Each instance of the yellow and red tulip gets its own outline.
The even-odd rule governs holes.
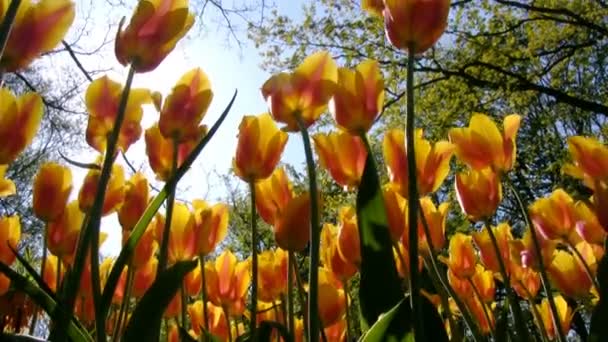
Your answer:
[[[529,208],[530,217],[537,230],[546,238],[551,240],[556,239],[568,240],[569,235],[574,231],[577,220],[574,205],[574,200],[562,189],[556,189],[547,197],[536,200]]]
[[[515,139],[520,126],[521,116],[514,114],[506,116],[503,121],[504,133],[501,133],[491,118],[483,114],[476,113],[471,117],[469,126],[462,128],[452,128],[449,133],[450,141],[456,145],[456,154],[459,159],[475,170],[480,170],[490,167],[497,172],[509,171],[513,166],[516,156],[516,144]]]
[[[5,165],[0,165],[0,198],[10,196],[16,194],[16,188],[15,184],[12,180],[5,178],[6,173],[8,166],[9,165],[3,164]]]
[[[148,226],[139,240],[133,252],[131,262],[131,266],[137,269],[147,264],[153,257],[158,247],[158,244],[155,236],[158,222],[156,218]],[[123,244],[126,242],[130,235],[130,231],[123,230]]]
[[[139,72],[147,72],[155,69],[175,47],[178,41],[187,33],[194,23],[194,16],[188,9],[188,0],[144,0],[139,2],[127,27],[123,30],[124,19],[120,22],[115,42],[115,53],[119,62],[123,65],[131,64],[134,69]]]
[[[56,47],[63,38],[74,20],[75,15],[74,2],[67,0],[51,0],[31,1],[27,0],[21,3],[17,12],[0,64],[0,68],[5,72],[13,72],[27,67],[34,59]],[[11,1],[3,0],[0,3],[0,19],[4,20],[5,15]]]
[[[212,206],[208,206],[202,201],[193,201],[194,211],[194,229],[197,242],[197,250],[199,254],[206,255],[210,254],[221,241],[226,237],[228,230],[229,207],[221,202]]]
[[[325,223],[321,232],[321,249],[320,256],[324,267],[331,271],[332,274],[337,278],[341,280],[346,281],[352,277],[357,271],[356,265],[348,262],[341,256],[338,250],[337,238],[338,232],[337,227],[331,224]]]
[[[233,163],[234,170],[237,176],[247,182],[265,179],[270,176],[280,159],[288,138],[287,133],[280,131],[275,124],[269,114],[265,113],[258,116],[244,116],[239,126],[238,140],[236,154]]]
[[[34,214],[40,219],[46,222],[52,221],[58,218],[63,211],[66,205],[72,189],[72,175],[69,168],[52,162],[41,165],[34,180],[32,205]]]
[[[275,221],[274,230],[274,234],[277,245],[281,248],[288,251],[299,252],[303,250],[308,244],[310,236],[310,226],[311,214],[310,195],[307,191],[290,200],[281,215]]]
[[[449,249],[449,258],[447,261],[448,266],[455,276],[466,279],[472,277],[476,271],[475,266],[477,262],[474,249],[473,248],[471,236],[460,233],[456,233],[450,238]]]
[[[24,94],[17,98],[11,91],[6,88],[0,88],[0,102],[2,105],[0,108],[0,140],[2,143],[0,146],[0,164],[9,164],[14,161],[21,152],[31,143],[39,128],[43,113],[43,105],[42,98],[36,93],[30,92]]]
[[[287,206],[294,196],[291,183],[284,169],[281,167],[275,169],[270,177],[255,183],[256,199],[256,208],[261,218],[270,225],[274,225],[278,217],[280,217]]]
[[[470,220],[475,221],[484,220],[489,218],[494,215],[502,199],[502,186],[498,175],[490,168],[479,170],[472,169],[466,172],[456,174],[455,179],[455,186],[457,198],[462,210]]]
[[[510,230],[511,229],[508,223],[502,223],[495,227],[484,227],[478,232],[474,232],[472,235],[473,240],[479,251],[480,258],[484,266],[488,269],[496,273],[500,272],[499,261],[496,256],[496,252],[492,243],[488,229],[491,229],[497,241],[500,256],[505,265],[509,265],[511,254],[509,247],[513,237]],[[509,269],[506,269],[507,273],[509,273]]]
[[[351,264],[359,266],[361,262],[360,244],[359,237],[359,233],[355,208],[348,206],[339,209],[338,216],[339,225],[337,239],[338,251],[344,260]]]
[[[542,324],[547,334],[547,337],[552,340],[557,337],[557,332],[553,323],[553,320],[549,303],[547,298],[544,298],[539,306],[537,305],[538,312],[540,313],[540,318],[542,322],[537,322],[537,324]],[[558,311],[559,323],[561,327],[561,331],[568,331],[570,326],[571,321],[574,315],[574,311],[569,306],[565,299],[560,294],[554,297],[555,305]]]
[[[125,183],[124,200],[118,211],[118,220],[124,230],[130,231],[137,223],[147,207],[149,198],[149,188],[148,181],[142,173],[137,172]]]
[[[135,271],[133,282],[132,294],[134,298],[141,298],[153,283],[155,280],[157,271],[158,263],[158,259],[154,258],[150,258],[147,263],[142,266],[139,266]]]
[[[123,202],[125,195],[125,186],[124,169],[118,164],[113,164],[110,177],[106,190],[102,210],[102,215],[109,215],[118,209]],[[82,211],[87,212],[92,209],[95,198],[97,194],[97,189],[101,175],[101,169],[91,169],[84,178],[83,183],[78,195],[78,202]]]
[[[325,268],[319,268],[319,299],[318,303],[319,307],[319,318],[323,327],[325,328],[331,326],[341,320],[345,313],[346,307],[345,298],[346,294],[339,281],[333,277],[330,271]]]
[[[13,263],[16,257],[11,248],[16,250],[21,237],[21,222],[19,216],[14,215],[12,216],[6,216],[0,217],[0,262],[9,265]]]
[[[176,201],[173,207],[170,226],[168,227],[169,231],[168,250],[167,258],[169,266],[179,261],[191,260],[198,255],[198,245],[194,228],[195,222],[193,215],[185,204]],[[163,232],[165,228],[165,219],[161,219],[161,216],[157,216],[158,221],[156,225],[156,237],[159,245],[162,245]]]
[[[159,128],[161,133],[165,139],[174,139],[180,142],[186,141],[197,137],[198,132],[197,128],[206,113],[209,106],[213,98],[213,94],[209,80],[207,76],[200,68],[196,68],[185,73],[173,88],[171,93],[164,102],[159,120]]]
[[[320,165],[325,168],[337,183],[346,189],[356,188],[360,183],[364,168],[367,156],[367,150],[361,138],[342,131],[327,133],[320,133],[313,136],[316,151],[319,158]]]
[[[47,246],[50,252],[56,256],[62,261],[70,263],[75,250],[78,240],[82,224],[85,214],[80,210],[78,201],[71,201],[66,207],[57,220],[50,222],[47,226]]]
[[[288,257],[287,252],[279,248],[274,251],[270,250],[262,252],[258,257],[259,266],[258,271],[258,300],[265,302],[272,303],[281,298],[282,295],[287,293]]]
[[[264,98],[268,103],[272,117],[278,122],[284,123],[286,131],[298,131],[299,128],[296,117],[300,117],[305,128],[311,126],[327,108],[327,104],[334,94],[338,77],[338,68],[329,53],[325,51],[320,51],[309,56],[291,73],[285,72],[274,75],[263,84],[261,91]]]
[[[551,264],[548,265],[547,270],[549,276],[555,286],[559,289],[561,293],[567,297],[575,299],[581,298],[589,294],[592,284],[591,280],[585,271],[585,269],[581,261],[575,256],[563,250],[556,250]]]
[[[604,180],[608,179],[608,148],[595,138],[591,137],[576,136],[568,137],[568,147],[573,163],[564,166],[564,171],[574,177],[584,180],[589,187],[593,187],[592,185],[594,180]]]
[[[211,302],[217,306],[227,308],[231,314],[239,315],[243,313],[245,308],[245,296],[249,287],[251,278],[250,271],[250,260],[246,260],[238,262],[236,256],[228,250],[224,250],[224,252],[218,256],[214,262],[210,261],[205,264],[205,268],[207,283],[207,291]]]
[[[577,201],[574,207],[574,210],[577,217],[576,228],[577,233],[587,242],[602,245],[606,238],[607,232],[602,224],[600,223],[598,218],[589,205],[582,201]]]
[[[219,307],[207,301],[207,311],[209,326],[209,333],[222,339],[223,340],[227,340],[228,336],[228,328],[224,311]],[[199,337],[203,332],[204,323],[203,308],[203,302],[199,300],[188,306],[188,311],[194,332]]]
[[[407,227],[408,224],[406,214],[407,216],[407,201],[397,190],[397,189],[389,184],[383,187],[383,196],[389,228],[392,240],[397,242],[402,236],[404,231]]]
[[[378,62],[374,60],[365,60],[358,65],[352,70],[345,68],[339,68],[338,73],[337,86],[333,97],[329,104],[330,110],[338,126],[343,129],[354,135],[358,135],[368,131],[378,116],[383,111],[384,99],[384,81],[381,74]]]

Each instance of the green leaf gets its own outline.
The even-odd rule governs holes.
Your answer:
[[[160,325],[163,314],[166,308],[182,285],[184,277],[197,266],[197,260],[192,261],[187,261],[179,262],[162,272],[158,278],[146,292],[137,305],[130,319],[127,327],[123,336],[123,340],[128,341],[157,341],[160,330]]]
[[[4,273],[7,277],[11,279],[12,286],[18,291],[20,291],[26,294],[41,308],[51,317],[55,314],[56,310],[60,310],[55,300],[46,293],[40,288],[32,283],[26,278],[15,271],[5,264],[0,261],[0,273]],[[93,341],[92,337],[85,331],[80,329],[79,328],[73,318],[67,325],[67,335],[74,341]]]
[[[356,202],[357,220],[359,231],[361,255],[360,281],[359,296],[363,328],[371,326],[381,314],[387,312],[402,300],[401,280],[399,277],[393,255],[392,242],[389,231],[383,195],[373,158],[372,153],[368,153],[367,159],[358,192]]]
[[[397,342],[411,342],[415,341],[413,327],[413,319],[411,316],[411,308],[407,297],[402,299],[398,304],[380,318],[360,339],[361,342],[374,342],[378,341]],[[449,341],[443,322],[434,306],[425,296],[421,296],[422,311],[425,330],[425,335],[429,341],[434,341],[445,342]]]
[[[28,261],[22,256],[13,247],[9,245],[9,247],[17,259],[25,269],[27,271],[28,275],[32,277],[40,289],[44,291],[51,298],[56,301],[56,296],[54,292],[50,289],[46,283],[38,273]]]
[[[608,254],[605,254],[600,261],[597,271],[597,279],[599,283],[599,294],[600,298],[598,303],[594,309],[591,317],[590,326],[590,332],[588,341],[593,342],[605,341],[608,337],[608,324],[606,324],[606,317],[608,317]]]
[[[495,331],[494,335],[497,342],[505,342],[509,341],[509,322],[508,318],[509,318],[508,314],[509,310],[509,301],[505,301],[506,305],[502,306],[501,312],[496,321],[495,327]]]

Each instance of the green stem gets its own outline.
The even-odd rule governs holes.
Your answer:
[[[69,322],[72,315],[82,273],[90,244],[91,250],[91,267],[92,279],[99,279],[99,270],[98,255],[100,223],[107,185],[110,179],[115,154],[116,156],[118,138],[125,114],[128,98],[135,73],[134,68],[129,68],[126,84],[121,95],[116,118],[113,129],[108,138],[106,152],[94,202],[90,212],[88,223],[81,233],[83,237],[79,240],[73,268],[69,275],[65,289],[63,301],[65,310],[58,319],[58,323],[51,333],[50,339],[64,341],[65,337],[66,326]],[[94,288],[93,292],[95,309],[97,338],[100,341],[105,341],[105,315],[108,311],[102,309],[101,300],[101,293],[94,291],[100,284],[93,284]]]
[[[250,189],[251,221],[251,231],[252,239],[251,237],[252,260],[252,289],[250,309],[252,313],[250,323],[250,333],[254,340],[256,339],[257,311],[257,302],[258,280],[258,240],[257,223],[256,200],[256,193],[254,181],[250,181],[249,184]]]
[[[294,284],[295,260],[294,261],[295,256],[294,252],[290,251],[288,253],[288,260],[287,289],[287,314],[288,328],[290,333],[295,337],[294,307],[294,298],[293,294],[294,288]]]
[[[279,323],[281,319],[283,320],[282,324],[285,324],[286,320],[285,319],[285,314],[286,310],[285,305],[284,296],[281,296],[280,306],[283,314],[281,318],[279,318],[280,315],[279,310],[279,304],[276,303],[276,301],[273,301],[273,306],[272,306],[274,314],[274,320]],[[281,340],[280,334],[276,334],[276,342],[280,342]]]
[[[320,240],[318,194],[315,164],[309,136],[307,129],[300,115],[296,115],[296,119],[302,136],[306,160],[309,184],[311,211],[310,248],[309,290],[308,313],[309,317],[308,321],[309,329],[308,341],[312,341],[317,342],[319,338],[320,325],[318,313],[318,269],[320,262]]]
[[[484,315],[489,327],[491,336],[493,341],[496,341],[496,339],[491,321],[487,308],[486,304],[485,304],[481,295],[471,278],[467,278],[468,281],[473,290],[475,295],[479,301],[482,307]]]
[[[555,330],[557,333],[558,341],[562,342],[566,342],[560,322],[559,316],[552,292],[550,287],[550,283],[547,274],[542,255],[540,243],[535,229],[531,224],[528,212],[517,190],[508,177],[504,177],[508,186],[513,193],[524,218],[526,226],[530,229],[530,233],[533,243],[536,259],[538,263],[539,272],[541,277],[541,282],[549,303],[552,319]]]
[[[120,341],[120,334],[122,330],[123,324],[123,319],[125,319],[128,311],[128,306],[130,298],[130,295],[134,277],[134,271],[132,265],[129,265],[127,272],[127,277],[123,297],[123,299],[121,303],[120,310],[118,313],[117,320],[114,327],[113,336],[113,341]]]
[[[499,267],[500,274],[501,274],[507,295],[507,298],[510,303],[509,308],[515,321],[515,327],[520,339],[524,340],[528,339],[528,331],[523,320],[521,308],[519,301],[516,294],[510,284],[509,275],[505,264],[501,254],[501,251],[494,233],[488,220],[487,219],[484,223],[492,244]]]
[[[202,286],[201,293],[200,297],[203,304],[203,315],[204,327],[206,331],[209,331],[209,326],[207,306],[206,286],[205,263],[205,255],[201,254],[199,256],[200,263],[200,267]],[[203,334],[200,335],[203,336]]]
[[[43,238],[42,255],[41,266],[40,275],[43,279],[44,277],[44,272],[46,267],[47,257],[47,242],[48,222],[46,227],[45,225],[45,233]],[[32,321],[31,321],[29,333],[30,335],[34,335],[36,326],[37,325],[38,315],[37,311],[35,311],[33,315]],[[57,292],[57,289],[54,291]]]
[[[185,331],[188,331],[188,327],[187,325],[188,321],[187,314],[187,309],[188,299],[185,288],[183,281],[180,289],[181,301],[181,324]]]
[[[350,336],[354,336],[351,333],[350,315],[349,304],[349,291],[348,280],[344,279],[342,282],[344,290],[345,296],[345,309],[346,331],[345,333],[346,337],[346,341],[351,341],[351,340]]]
[[[303,287],[303,283],[300,275],[298,266],[294,259],[293,265],[297,288],[300,305],[302,309],[306,307],[305,292]],[[304,340],[308,340],[308,316],[303,314],[303,320]]]
[[[5,48],[7,44],[13,25],[18,9],[21,3],[21,0],[12,0],[7,10],[3,21],[0,27],[0,61],[3,56]]]
[[[585,260],[581,253],[576,248],[568,239],[566,243],[571,251],[575,254],[582,264],[584,268],[586,274],[592,283],[595,288],[598,292],[599,293],[600,288],[588,264]]]
[[[168,190],[168,196],[167,201],[165,222],[159,256],[158,270],[156,274],[156,280],[162,272],[167,268],[168,260],[168,252],[171,224],[173,214],[173,210],[175,202],[176,183],[170,183],[170,186]],[[175,139],[172,139],[172,157],[171,178],[175,177],[175,174],[177,170],[179,142]]]
[[[548,341],[548,336],[542,320],[542,317],[535,304],[534,304],[532,299],[533,297],[529,291],[524,284],[520,281],[518,281],[521,288],[526,292],[528,300],[529,305],[532,310],[533,315],[541,332],[543,342]]]
[[[223,310],[227,327],[228,341],[231,342],[233,341],[231,327],[230,316],[228,315],[228,311],[225,306],[224,308],[223,306]],[[251,319],[254,320],[255,320],[255,316]],[[253,341],[255,341],[255,338],[253,338]]]
[[[430,271],[428,273],[434,288],[435,288],[440,298],[442,306],[445,312],[449,322],[452,339],[454,341],[459,341],[463,340],[461,333],[461,331],[458,327],[455,321],[449,305],[449,298],[447,292],[446,292],[433,268],[432,263],[429,259],[432,257],[426,256],[424,260],[425,267]]]
[[[417,265],[419,244],[418,243],[417,220],[419,200],[417,185],[417,172],[415,152],[415,141],[414,137],[415,133],[414,92],[414,44],[410,43],[408,49],[409,52],[407,65],[406,95],[406,143],[408,188],[408,220],[410,229],[408,234],[409,244],[409,257],[411,265]],[[423,316],[421,313],[420,295],[419,272],[417,267],[410,267],[410,275],[409,279],[410,289],[410,302],[414,319],[414,328],[415,340],[420,341],[425,341]]]

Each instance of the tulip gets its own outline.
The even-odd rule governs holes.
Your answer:
[[[0,102],[2,105],[0,108],[0,140],[2,143],[0,146],[0,164],[11,164],[23,150],[31,143],[39,128],[43,113],[43,105],[42,98],[36,93],[30,92],[16,98],[11,91],[6,88],[0,88]]]
[[[573,136],[568,138],[568,145],[570,154],[573,160],[573,164],[568,164],[564,166],[564,172],[576,178],[583,179],[588,186],[592,188],[593,180],[604,180],[608,179],[608,148],[594,137]]]
[[[464,299],[475,295],[471,284],[467,278],[462,278],[458,277],[448,268],[447,274],[448,282],[455,292],[459,297],[459,298]]]
[[[488,219],[495,213],[502,199],[502,187],[498,175],[489,168],[481,170],[472,169],[465,173],[457,173],[455,179],[455,186],[457,198],[462,210],[471,221],[476,221]]]
[[[357,267],[343,258],[338,251],[337,236],[337,227],[331,224],[325,223],[321,232],[321,246],[320,257],[324,267],[331,271],[332,274],[337,278],[343,281],[348,281],[357,271]]]
[[[420,205],[428,226],[432,244],[435,251],[440,251],[444,247],[446,239],[445,236],[445,227],[447,218],[447,214],[449,207],[449,203],[445,202],[436,207],[429,196],[427,196],[420,199]],[[420,248],[420,252],[427,256],[431,255],[427,237],[421,219],[418,223],[418,232]],[[409,246],[408,232],[402,235],[402,241],[405,246]],[[409,231],[409,222],[407,225],[407,231]]]
[[[511,255],[509,247],[509,242],[514,239],[510,230],[510,226],[506,223],[502,223],[493,228],[487,227],[483,227],[481,231],[472,233],[472,238],[479,250],[480,259],[486,268],[496,273],[500,272],[499,260],[497,259],[495,250],[491,240],[490,235],[487,229],[492,229],[498,245],[500,257],[505,265],[509,265]],[[507,274],[509,271],[507,268]]]
[[[83,220],[84,220],[84,213],[80,210],[78,201],[71,201],[66,207],[58,219],[52,222],[47,225],[47,246],[50,252],[56,256],[61,260],[69,263],[75,251]]]
[[[208,302],[207,305],[207,312],[209,323],[209,332],[225,341],[228,337],[228,328],[224,311],[219,307]],[[188,312],[192,325],[195,334],[199,336],[203,333],[202,327],[204,327],[203,308],[203,301],[198,300],[188,306]]]
[[[155,280],[157,271],[158,263],[158,259],[154,258],[150,258],[146,264],[137,268],[134,275],[133,281],[132,296],[135,298],[141,298],[150,287]]]
[[[159,221],[155,220],[151,223],[150,223],[137,243],[133,252],[131,262],[131,266],[137,269],[147,264],[153,257],[155,253],[158,248],[158,244],[155,236],[158,222]],[[131,232],[123,230],[123,246],[127,241]]]
[[[44,269],[42,276],[43,280],[52,291],[56,292],[58,283],[57,274],[59,264],[62,261],[54,255],[50,254],[47,257]],[[62,279],[65,271],[62,267],[59,282]]]
[[[326,328],[336,323],[341,320],[345,313],[346,308],[345,297],[346,295],[342,286],[337,279],[335,279],[329,270],[323,268],[319,268],[319,317],[321,321],[322,327]]]
[[[17,12],[0,64],[0,70],[11,72],[26,68],[36,57],[55,48],[65,35],[73,22],[75,15],[74,2],[67,0],[43,0],[39,1],[22,1]],[[1,1],[0,6],[0,17],[3,21],[10,1]]]
[[[195,138],[198,132],[197,128],[207,111],[213,97],[211,86],[206,74],[199,67],[184,74],[173,88],[171,93],[164,102],[159,121],[159,128],[161,133],[165,139],[174,139],[181,142]]]
[[[348,206],[339,209],[338,217],[339,223],[339,228],[337,237],[338,251],[344,260],[351,264],[359,266],[361,262],[360,244],[359,237],[359,230],[357,224],[356,210],[352,207]]]
[[[245,296],[249,287],[251,278],[250,271],[250,261],[248,260],[237,262],[237,257],[228,250],[223,250],[225,251],[216,258],[215,262],[206,262],[205,268],[207,283],[207,292],[212,303],[220,307],[227,308],[231,315],[235,315],[242,314],[244,310]]]
[[[239,131],[236,155],[233,161],[233,165],[236,175],[247,182],[265,179],[270,176],[279,161],[286,144],[288,137],[286,133],[279,130],[269,114],[265,113],[258,116],[244,116],[239,126]]]
[[[480,302],[475,296],[471,296],[464,299],[464,300],[472,315],[474,320],[477,324],[483,334],[489,334],[494,328],[495,320],[492,308],[486,304]],[[488,317],[485,317],[487,313]]]
[[[181,314],[182,300],[180,293],[176,293],[169,304],[165,309],[163,317],[166,319],[172,318],[176,318]]]
[[[112,80],[106,76],[103,76],[90,83],[85,94],[85,103],[89,114],[89,118],[86,131],[86,139],[88,144],[99,152],[104,153],[107,147],[107,139],[114,128],[124,87],[119,83]],[[150,91],[146,89],[131,89],[125,109],[124,120],[121,127],[117,143],[118,149],[124,152],[141,137],[142,130],[141,123],[143,112],[142,105],[149,104],[152,100]]]
[[[272,303],[276,300],[280,299],[282,295],[287,294],[288,256],[287,252],[279,248],[273,251],[269,250],[261,253],[258,257],[259,262],[258,275],[258,299],[265,302]]]
[[[162,245],[163,229],[169,229],[168,252],[168,264],[170,265],[180,261],[191,260],[198,255],[198,248],[196,236],[194,228],[195,222],[193,215],[185,204],[179,202],[175,202],[171,218],[171,222],[169,227],[165,227],[164,219],[156,224],[156,235],[159,245]]]
[[[510,259],[513,262],[524,267],[529,267],[539,271],[539,264],[537,259],[533,241],[532,239],[530,230],[526,230],[522,238],[509,241],[511,255]],[[549,265],[553,258],[553,253],[557,245],[556,241],[548,240],[541,235],[538,236],[543,265]]]
[[[380,71],[378,62],[374,60],[367,60],[362,62],[353,70],[346,68],[339,68],[338,73],[337,86],[333,97],[329,105],[330,110],[338,126],[343,129],[354,135],[358,135],[369,130],[379,114],[383,111],[384,99],[384,81]]]
[[[479,264],[476,264],[476,271],[471,280],[480,295],[481,299],[485,303],[492,303],[494,300],[496,287],[492,270],[488,270]]]
[[[0,198],[10,196],[16,194],[16,187],[13,181],[9,180],[10,179],[5,178],[6,171],[8,167],[8,165],[4,164],[6,165],[0,165]]]
[[[451,237],[449,245],[449,258],[447,263],[449,268],[453,273],[456,276],[460,278],[471,278],[475,273],[476,258],[472,243],[471,244],[472,237],[461,233],[456,233]]]
[[[167,182],[173,173],[174,144],[173,140],[165,139],[161,134],[157,123],[145,131],[146,153],[148,156],[150,166],[157,176],[157,179]],[[180,167],[188,156],[199,142],[203,139],[207,132],[207,129],[205,125],[197,127],[198,133],[192,138],[180,143],[177,147],[177,167]]]
[[[557,189],[551,193],[549,197],[539,199],[532,204],[529,208],[530,217],[537,230],[547,239],[560,239],[567,241],[570,235],[574,230],[577,222],[576,215],[574,208],[574,200],[562,189]]]
[[[600,245],[604,243],[607,233],[603,226],[601,225],[597,216],[585,202],[577,201],[574,207],[576,218],[576,225],[575,227],[578,234],[587,242]]]
[[[592,282],[586,272],[580,260],[573,255],[563,250],[555,250],[552,263],[548,265],[547,272],[555,286],[559,289],[561,293],[570,298],[578,299],[588,295],[592,285]]]
[[[226,237],[228,230],[229,209],[226,204],[220,203],[210,207],[204,206],[198,201],[194,201],[194,206],[195,210],[194,215],[194,229],[197,242],[197,249],[199,254],[204,256],[210,254],[221,241]]]
[[[383,15],[383,11],[385,7],[384,0],[362,0],[362,9],[373,15],[380,17],[384,16]]]
[[[288,178],[283,168],[277,168],[269,178],[256,182],[255,186],[256,198],[256,209],[262,219],[270,225],[274,225],[277,217],[281,216],[287,205],[294,196],[291,183]]]
[[[149,190],[148,181],[142,173],[138,172],[137,171],[125,185],[124,196],[124,200],[118,211],[118,220],[124,230],[129,231],[135,226],[144,212],[148,204],[149,196]]]
[[[454,148],[451,144],[445,141],[440,141],[432,146],[430,142],[423,138],[423,130],[417,129],[415,135],[417,178],[419,195],[422,196],[435,191],[439,188],[449,173],[449,164]],[[405,135],[403,130],[395,129],[391,129],[385,135],[383,141],[383,153],[387,167],[389,178],[392,184],[397,187],[402,196],[407,197],[408,182],[407,171],[407,158],[405,142]]]
[[[547,337],[552,340],[557,337],[557,332],[553,323],[552,316],[548,300],[547,298],[543,298],[541,304],[536,306],[540,314],[540,318],[542,322],[537,322],[537,324],[542,324],[547,334]],[[553,298],[558,311],[559,323],[561,327],[561,331],[568,331],[570,326],[571,321],[574,315],[574,311],[569,306],[565,299],[562,296],[558,295]]]
[[[404,231],[407,227],[407,200],[399,194],[396,188],[389,184],[383,188],[383,196],[389,228],[392,240],[397,242],[402,236]]]
[[[327,51],[320,51],[309,56],[291,73],[284,72],[273,76],[264,83],[261,90],[263,97],[267,101],[272,117],[278,122],[286,124],[285,131],[299,131],[298,118],[302,121],[304,128],[308,128],[325,112],[328,103],[334,94],[338,77],[338,69],[333,59]]]
[[[183,284],[184,285],[184,289],[187,295],[192,297],[197,296],[200,292],[202,288],[202,274],[200,264],[200,258],[197,261],[197,266],[193,270],[186,274]]]
[[[342,319],[332,325],[325,328],[324,331],[326,338],[327,336],[327,341],[335,341],[337,342],[342,341],[346,341],[347,325],[345,319]]]
[[[178,41],[187,33],[194,23],[194,16],[188,9],[188,0],[144,0],[139,2],[127,26],[123,31],[124,17],[120,22],[115,42],[115,54],[119,62],[123,65],[131,64],[136,71],[141,73],[153,70],[158,66],[175,47]]]
[[[13,215],[15,216],[6,216],[0,217],[0,262],[9,265],[13,263],[16,257],[11,249],[16,250],[21,237],[21,224],[19,216]]]
[[[69,168],[52,162],[42,164],[34,178],[33,193],[33,198],[32,202],[34,215],[45,222],[56,220],[62,213],[66,205],[72,189],[72,175]]]
[[[102,215],[109,215],[118,209],[124,200],[125,192],[124,185],[125,183],[123,167],[118,164],[113,164],[111,173],[105,194],[102,210]],[[78,195],[78,202],[82,211],[87,212],[92,209],[95,198],[97,195],[97,189],[101,175],[101,170],[97,169],[91,169],[84,178],[83,183]]]
[[[522,297],[522,298],[531,299],[535,298],[539,290],[541,285],[540,281],[541,281],[539,274],[530,267],[523,267],[517,264],[512,262],[509,268],[511,271],[510,277],[510,281],[511,285],[518,295]]]
[[[367,157],[367,150],[361,138],[345,132],[333,132],[328,134],[320,133],[313,136],[314,141],[320,165],[328,170],[333,179],[340,185],[346,189],[357,188],[361,180]]]
[[[287,205],[281,216],[275,221],[274,230],[275,239],[278,246],[283,249],[288,251],[299,252],[303,250],[308,244],[310,236],[310,227],[311,213],[310,196],[308,191],[293,198]]]

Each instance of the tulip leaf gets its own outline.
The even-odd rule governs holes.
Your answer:
[[[17,259],[25,269],[29,276],[31,276],[41,290],[42,290],[50,297],[54,300],[57,300],[55,293],[50,289],[46,283],[38,273],[28,261],[21,255],[20,255],[16,249],[9,245],[9,247]]]
[[[0,261],[0,272],[10,278],[12,286],[18,291],[20,291],[28,295],[30,299],[46,312],[49,316],[53,316],[59,308],[55,300],[48,294],[25,277],[15,271],[5,264]],[[72,319],[67,326],[67,334],[71,340],[80,342],[83,341],[93,341],[92,337],[85,331],[79,328],[74,319]]]
[[[181,286],[183,282],[184,277],[197,266],[197,260],[179,262],[162,272],[157,279],[146,292],[135,308],[124,333],[123,340],[128,341],[157,341],[159,332],[161,320],[165,310]]]
[[[390,341],[393,342],[415,342],[413,326],[413,320],[411,316],[411,308],[407,297],[402,299],[399,303],[385,314],[381,316],[377,322],[361,337],[360,342]],[[422,311],[425,328],[425,335],[429,341],[449,341],[449,340],[442,321],[435,307],[425,296],[421,296]]]
[[[606,324],[606,317],[608,317],[608,254],[605,254],[600,261],[597,270],[597,281],[598,279],[600,289],[598,290],[600,298],[592,313],[590,324],[590,329],[588,341],[593,342],[605,341],[608,336],[608,324]],[[608,248],[608,241],[606,246]]]
[[[359,230],[361,258],[359,298],[363,328],[366,328],[374,324],[380,315],[388,311],[401,301],[403,294],[400,285],[402,281],[399,277],[393,255],[393,250],[384,203],[384,199],[372,153],[368,153],[367,159],[356,199],[357,222]]]

